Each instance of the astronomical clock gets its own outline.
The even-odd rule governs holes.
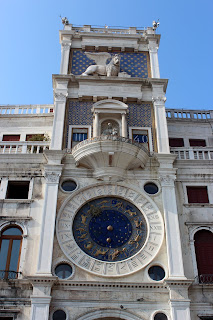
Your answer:
[[[104,184],[88,188],[84,188],[77,192],[73,196],[69,197],[60,210],[57,221],[57,236],[61,247],[68,259],[81,268],[95,274],[105,276],[121,276],[130,274],[139,270],[147,265],[159,251],[163,238],[163,223],[161,215],[157,207],[147,196],[143,195],[132,189],[119,185]]]

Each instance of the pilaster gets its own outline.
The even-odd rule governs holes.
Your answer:
[[[49,307],[51,300],[51,290],[52,286],[57,279],[57,277],[44,277],[46,278],[40,277],[32,277],[34,278],[29,278],[33,285],[33,295],[31,295],[31,320],[48,320],[49,318]]]
[[[68,74],[69,60],[70,50],[72,42],[71,40],[67,41],[62,41],[61,46],[61,59],[60,74]]]
[[[169,289],[170,299],[171,316],[172,320],[181,320],[179,319],[189,320],[191,319],[190,312],[190,301],[188,297],[188,289],[191,284],[194,280],[189,280],[177,281],[167,280],[166,283]]]
[[[173,162],[175,159],[175,155],[163,155],[157,154],[156,156],[160,165],[159,172],[159,178],[161,182],[162,192],[162,196],[164,213],[166,236],[167,249],[169,272],[169,279],[186,279],[184,274],[181,243],[178,216],[176,198],[175,191],[175,187],[174,183],[176,178],[176,169],[173,168]]]
[[[50,149],[58,150],[62,150],[63,144],[63,137],[64,123],[65,115],[66,101],[68,94],[68,80],[59,80],[61,81],[57,81],[56,87],[54,90],[54,107],[55,105],[54,112],[55,112],[54,119],[52,135],[51,144]]]
[[[149,44],[148,46],[150,58],[151,72],[152,79],[153,78],[160,78],[159,64],[158,57],[158,45],[156,41],[154,40],[150,40],[149,38]]]
[[[58,187],[60,177],[62,171],[63,165],[59,164],[63,156],[63,152],[58,154],[51,150],[47,152],[46,151],[45,156],[48,160],[49,164],[45,165],[45,172],[44,174],[46,182],[45,191],[43,211],[42,218],[41,226],[40,241],[38,261],[37,270],[37,274],[49,276],[52,275],[51,272],[52,256],[55,225],[55,221],[57,201]]]
[[[166,118],[165,105],[166,98],[164,95],[163,88],[159,88],[159,86],[154,86],[153,84],[153,99],[152,99],[154,107],[155,119],[155,125],[157,140],[158,153],[170,153],[168,138],[168,131]]]

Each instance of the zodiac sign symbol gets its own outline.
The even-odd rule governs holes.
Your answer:
[[[75,230],[78,231],[82,234],[83,233],[87,231],[83,228],[79,228]]]
[[[136,226],[136,228],[138,228],[142,227],[143,224],[142,221],[136,220],[134,220],[134,222]]]
[[[124,211],[126,212],[131,216],[137,215],[136,214],[136,212],[133,212],[129,209]]]
[[[106,250],[102,249],[104,250],[98,249],[95,254],[95,258],[96,257],[100,254],[100,255],[104,255],[110,250],[108,249]]]
[[[90,250],[93,246],[94,245],[90,242],[89,242],[83,246],[85,247],[83,248]]]
[[[81,221],[83,225],[86,225],[86,221],[87,217],[86,215],[81,215]]]
[[[91,205],[89,211],[88,209],[88,214],[92,214],[90,215],[97,217],[99,214],[100,216],[101,210],[101,209],[97,207],[96,207],[93,205]]]
[[[115,208],[116,207],[118,208],[116,209],[123,208],[123,203],[121,202],[119,202],[115,204]]]
[[[85,239],[86,237],[87,236],[88,236],[87,233],[83,234],[77,237],[80,239]]]
[[[126,257],[126,252],[125,254],[126,248],[125,247],[121,250],[115,249],[113,253],[111,254],[110,255],[112,260],[115,260],[118,256],[120,253],[124,253]]]
[[[138,248],[139,244],[139,242],[141,239],[142,238],[141,235],[137,234],[137,235],[134,240],[131,240],[127,243],[130,244],[136,244],[136,248]]]

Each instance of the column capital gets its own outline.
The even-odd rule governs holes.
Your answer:
[[[172,175],[161,174],[159,178],[159,179],[161,182],[161,186],[164,187],[174,187],[174,183],[176,179],[176,176],[174,174]]]
[[[54,91],[54,98],[56,102],[66,102],[66,101],[68,94],[69,93],[62,92],[58,92]]]
[[[70,50],[71,44],[71,42],[62,42],[61,45],[61,49],[64,51]]]
[[[166,101],[167,100],[165,96],[158,96],[156,97],[152,97],[152,99],[153,103],[160,104],[164,104]]]
[[[46,181],[46,183],[49,184],[57,184],[59,183],[60,175],[61,177],[61,172],[50,171],[46,171],[45,169],[45,176],[44,174]]]

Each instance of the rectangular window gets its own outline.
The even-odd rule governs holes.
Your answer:
[[[7,191],[6,195],[6,199],[28,199],[28,195],[29,191],[30,181],[8,181]]]
[[[88,129],[86,128],[72,128],[72,132],[71,137],[72,142],[71,144],[72,148],[80,142],[87,139],[88,137]]]
[[[151,128],[147,127],[129,127],[129,138],[138,143],[139,143],[145,147],[145,148],[151,152],[153,151],[152,144],[152,139]]]
[[[27,134],[26,137],[26,141],[44,141],[44,134]]]
[[[187,186],[188,203],[209,203],[207,188],[206,186]]]
[[[2,141],[20,141],[20,135],[3,135],[3,137]]]
[[[213,316],[209,316],[211,315],[207,316],[200,316],[198,317],[202,320],[213,320]]]
[[[8,316],[2,317],[0,315],[0,320],[13,320],[14,318],[9,316],[7,317]]]
[[[197,147],[202,146],[200,147],[205,147],[206,145],[206,141],[203,139],[189,139],[189,143],[191,147],[192,146],[193,148],[193,146]]]
[[[169,138],[169,146],[172,147],[184,147],[184,142],[183,138]]]

